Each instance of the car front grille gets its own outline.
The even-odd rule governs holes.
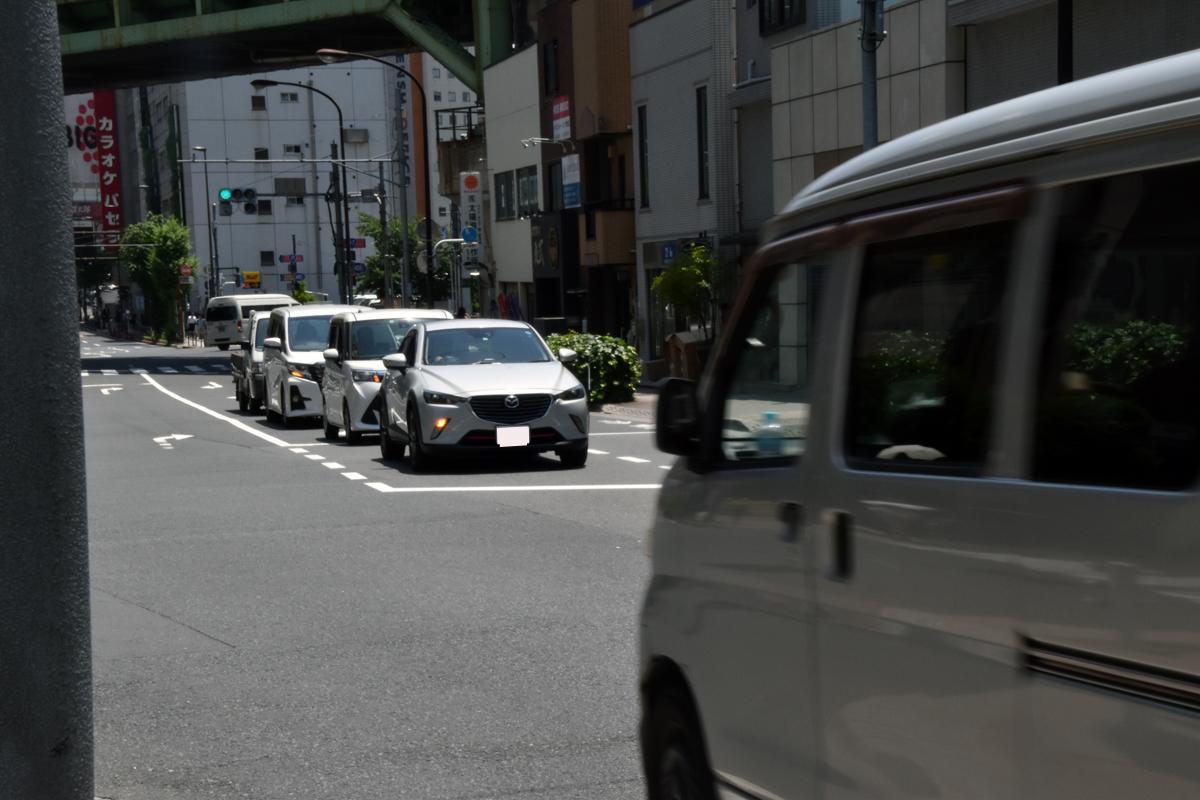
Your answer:
[[[523,395],[492,395],[471,397],[470,403],[472,410],[479,418],[487,421],[505,425],[526,423],[544,416],[549,408],[552,398],[547,394],[525,394]]]

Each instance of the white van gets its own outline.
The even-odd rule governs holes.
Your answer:
[[[221,350],[228,350],[231,345],[240,341],[242,337],[242,329],[246,321],[254,312],[267,312],[281,306],[299,305],[298,301],[286,294],[247,294],[212,297],[208,302],[205,314],[205,346],[216,346]]]
[[[872,150],[817,179],[769,225],[726,330],[699,385],[670,381],[659,398],[657,436],[661,449],[682,456],[666,477],[648,547],[653,568],[641,616],[642,753],[651,798],[1200,798],[1200,247],[1200,51],[1077,82],[953,118]]]
[[[322,303],[293,307],[280,307],[271,311],[263,347],[263,390],[267,420],[288,427],[295,418],[322,418],[324,413],[321,383],[325,367],[323,353],[329,338],[330,323],[333,317],[343,312],[360,313],[368,310],[360,306]]]

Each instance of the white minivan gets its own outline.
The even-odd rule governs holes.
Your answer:
[[[681,456],[666,477],[648,544],[652,567],[641,616],[641,745],[650,798],[670,798],[975,798],[1115,800],[1200,797],[1200,205],[1200,57],[1199,51],[1076,82],[962,115],[878,147],[816,179],[771,222],[707,370],[698,385],[672,380],[660,394],[656,435],[661,449]]]
[[[328,340],[329,327],[333,317],[342,312],[358,313],[367,310],[360,306],[332,304],[310,304],[276,308],[271,312],[264,344],[264,390],[266,415],[269,421],[277,422],[286,427],[296,418],[320,419],[324,413],[321,386],[324,363],[322,354]]]
[[[362,433],[379,433],[380,386],[386,374],[382,358],[400,351],[400,345],[408,331],[418,320],[451,319],[452,315],[444,309],[412,309],[400,308],[371,310],[363,303],[363,310],[357,313],[345,312],[334,316],[329,329],[327,347],[323,354],[325,364],[321,386],[324,406],[323,428],[326,439],[337,440],[340,429],[345,431],[348,444],[358,444]]]
[[[286,294],[246,294],[221,296],[210,298],[207,305],[205,315],[205,347],[215,346],[224,351],[242,339],[243,328],[251,315],[257,312],[268,312],[275,308],[283,306],[299,305],[298,301]]]

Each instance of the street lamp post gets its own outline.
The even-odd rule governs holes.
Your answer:
[[[343,264],[339,277],[339,282],[343,303],[350,303],[348,271],[352,269],[353,255],[351,245],[352,238],[350,224],[348,187],[346,175],[347,171],[345,163],[340,166],[344,237],[341,243],[343,254]],[[310,85],[296,82],[280,81],[269,79],[257,79],[250,81],[253,88],[260,89],[276,86],[290,86],[300,88],[322,96],[332,103],[337,113],[338,121],[339,157],[344,160],[348,158],[344,138],[344,120],[342,110],[334,98],[327,93]]]
[[[425,91],[422,84],[412,73],[402,66],[372,55],[329,48],[321,48],[316,53],[317,57],[327,65],[347,59],[360,58],[374,61],[389,67],[407,76],[417,89],[422,99],[421,133],[422,137],[424,183],[423,190],[426,207],[426,217],[431,220],[432,216],[430,155],[428,139],[428,105]],[[425,246],[427,261],[427,268],[432,271],[434,266],[433,253],[432,221],[429,231],[425,231]],[[404,261],[406,277],[405,286],[407,290],[408,260],[406,251]],[[427,305],[431,305],[431,298],[426,298]]]
[[[208,298],[216,296],[217,276],[219,265],[219,256],[217,252],[217,238],[215,228],[215,206],[211,203],[210,194],[207,154],[207,147],[198,145],[191,148],[196,152],[200,152],[203,158],[206,198],[206,207],[209,211],[208,221],[210,245],[209,261],[210,265],[208,280]]]

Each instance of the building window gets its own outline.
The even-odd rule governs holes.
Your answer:
[[[449,91],[447,94],[447,98],[449,102],[456,102],[456,91]]]
[[[462,91],[462,100],[465,104],[465,102],[470,102],[471,98],[471,93],[468,91]]]
[[[302,145],[296,144],[287,144],[283,145],[283,155],[296,155],[298,156],[302,154]]]
[[[645,105],[637,106],[637,126],[638,148],[639,178],[639,208],[650,208],[649,197],[648,143],[647,126],[647,109]]]
[[[437,217],[443,218],[448,215],[448,210],[446,206],[438,206]]]
[[[762,34],[783,30],[801,24],[805,21],[805,0],[762,0],[759,5],[759,27]]]
[[[695,89],[696,105],[697,166],[698,170],[698,198],[702,200],[709,198],[709,161],[708,126],[707,86],[702,86]]]
[[[306,203],[304,197],[300,196],[288,196],[286,199],[286,206],[302,206]]]
[[[538,173],[536,164],[516,170],[518,216],[523,217],[532,216],[538,209]]]
[[[557,211],[562,210],[562,194],[563,186],[561,161],[556,161],[548,164],[547,177],[546,204],[548,211]]]
[[[546,94],[551,94],[558,91],[559,87],[558,66],[558,43],[555,39],[543,45],[543,66],[544,88]]]
[[[275,255],[274,251],[260,251],[260,267],[270,267],[274,265],[275,259]]]
[[[435,91],[433,94],[433,100],[436,102],[442,102],[442,93],[439,91]]]
[[[494,203],[497,220],[509,220],[517,217],[514,199],[514,173],[510,171],[495,174],[494,182],[495,186],[495,194]]]
[[[265,147],[254,147],[254,160],[269,160],[269,150]]]
[[[437,67],[432,67],[432,78],[442,78],[442,73],[441,68]]]
[[[273,205],[271,199],[258,199],[257,204],[257,212],[259,216],[271,216],[273,212]]]
[[[299,94],[296,92],[282,92],[280,95],[280,99],[281,103],[299,103]]]
[[[251,95],[251,111],[262,111],[266,110],[266,99],[265,95]]]

